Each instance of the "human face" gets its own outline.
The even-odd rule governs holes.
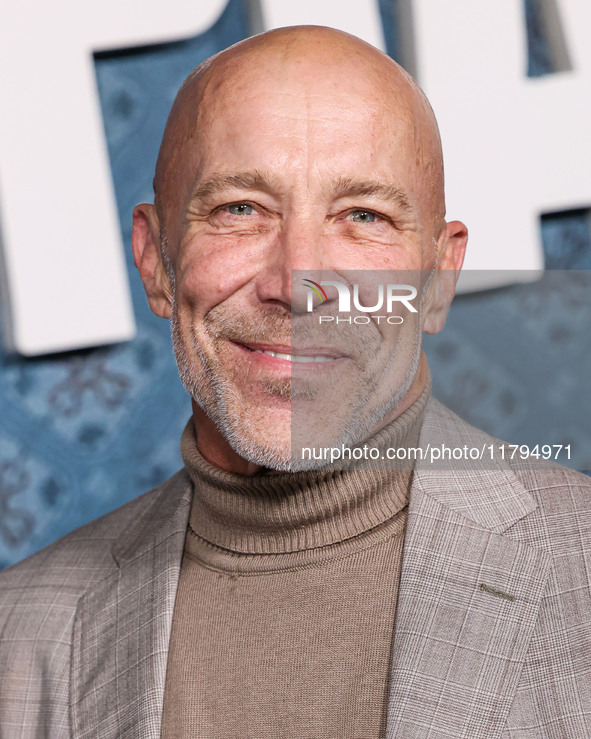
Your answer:
[[[292,449],[295,408],[314,425],[314,416],[324,420],[325,440],[358,442],[398,413],[417,373],[423,315],[410,316],[403,329],[385,324],[352,334],[342,331],[322,335],[304,307],[305,292],[293,285],[294,270],[337,277],[367,270],[415,274],[415,282],[435,267],[435,227],[428,186],[418,165],[412,108],[403,96],[385,95],[377,79],[339,69],[312,80],[300,64],[284,69],[250,77],[239,72],[211,85],[200,106],[199,127],[188,168],[195,175],[187,206],[168,227],[169,274],[174,288],[172,323],[175,352],[184,385],[230,446],[243,458],[261,466],[289,470],[299,466]],[[348,389],[336,399],[330,388]]]

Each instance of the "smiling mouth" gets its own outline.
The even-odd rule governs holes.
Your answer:
[[[281,360],[293,363],[326,363],[333,362],[341,357],[332,354],[313,353],[305,354],[291,353],[289,352],[263,348],[241,344],[242,347],[252,353],[263,354]]]
[[[260,353],[288,361],[298,363],[315,362],[317,363],[334,361],[336,358],[331,356],[323,355],[307,355],[287,354],[268,350],[250,349],[249,350],[254,353]]]

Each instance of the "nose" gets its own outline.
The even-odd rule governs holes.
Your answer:
[[[260,302],[282,304],[293,313],[303,313],[308,309],[309,291],[303,279],[318,281],[322,279],[319,272],[325,268],[324,261],[325,257],[322,242],[322,224],[315,224],[310,219],[294,218],[285,220],[282,228],[266,253],[264,265],[257,275],[256,286],[257,296]]]

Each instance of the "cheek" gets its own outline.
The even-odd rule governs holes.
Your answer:
[[[228,240],[203,237],[199,241],[199,248],[186,248],[184,257],[179,260],[177,272],[177,304],[190,304],[193,311],[202,316],[212,309],[232,296],[255,277],[259,268],[256,252],[250,239],[233,238],[231,245]]]

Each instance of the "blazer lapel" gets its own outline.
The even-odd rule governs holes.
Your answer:
[[[160,735],[169,638],[192,493],[190,483],[182,472],[162,486],[150,507],[123,534],[113,548],[113,555],[118,567],[112,575],[87,592],[80,602],[75,623],[72,662],[72,726],[75,737],[100,737],[104,739],[157,739]]]
[[[452,471],[417,468],[412,486],[392,655],[391,685],[387,737],[499,738],[510,709],[550,569],[551,555],[503,534],[512,524],[535,510],[538,505],[504,464],[489,464],[490,469]],[[447,420],[455,426],[464,425],[473,444],[477,433],[490,443],[491,439],[457,420]],[[433,420],[430,413],[425,416],[427,424]]]

